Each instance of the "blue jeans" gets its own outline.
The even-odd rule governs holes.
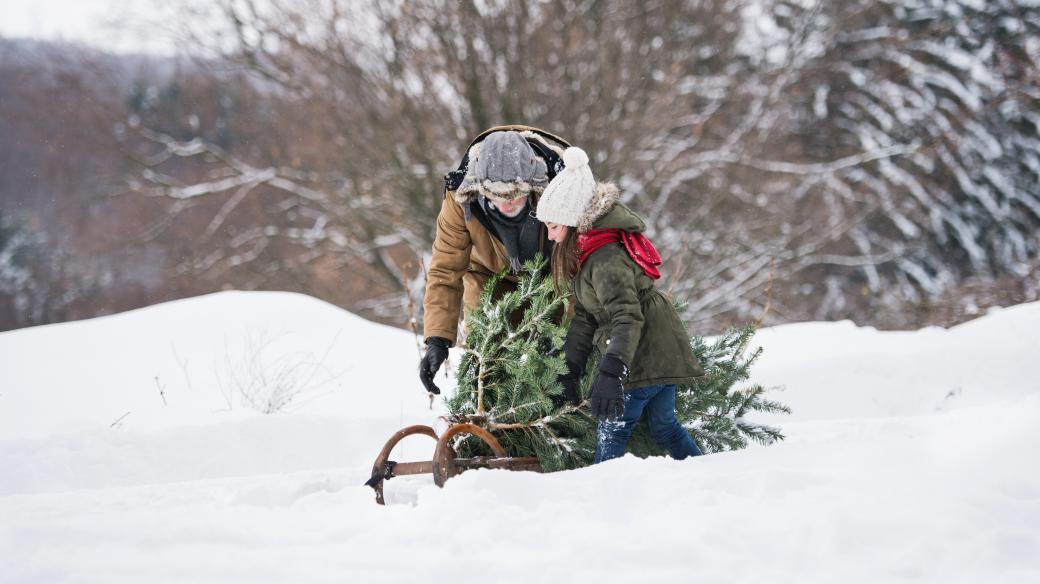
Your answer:
[[[691,456],[698,456],[702,453],[685,428],[680,425],[675,414],[676,385],[652,385],[626,391],[624,395],[625,403],[625,412],[619,419],[600,421],[597,430],[597,443],[594,462],[598,463],[623,456],[629,439],[640,416],[646,410],[651,436],[655,443],[667,451],[673,458],[681,460]]]

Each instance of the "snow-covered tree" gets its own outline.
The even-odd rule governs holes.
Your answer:
[[[1040,16],[1037,6],[1010,0],[980,2],[965,0],[890,0],[883,2],[851,2],[829,7],[827,18],[842,27],[828,26],[828,49],[811,63],[813,109],[805,108],[805,118],[832,128],[829,142],[838,148],[906,148],[906,155],[879,160],[835,175],[836,205],[863,217],[843,238],[862,254],[886,259],[860,268],[844,285],[847,292],[862,285],[879,297],[878,308],[892,308],[901,303],[936,297],[971,275],[1025,277],[1037,262],[1040,246],[1036,233],[1040,225],[1040,128],[1038,79]]]
[[[0,311],[6,313],[3,320],[18,326],[24,326],[46,322],[44,312],[46,304],[47,283],[40,278],[40,273],[44,239],[40,234],[33,232],[20,223],[0,213]]]
[[[0,321],[13,327],[22,327],[66,321],[68,308],[83,296],[97,290],[98,274],[88,266],[72,262],[68,253],[53,245],[46,234],[9,215],[0,214]]]
[[[197,206],[215,209],[199,250],[183,267],[193,273],[276,274],[293,265],[368,265],[383,290],[363,306],[384,316],[404,312],[404,291],[414,298],[422,293],[420,266],[434,237],[442,174],[456,164],[469,138],[492,124],[521,121],[554,131],[589,150],[598,175],[621,184],[626,201],[649,219],[651,233],[671,265],[665,287],[691,300],[686,316],[708,327],[745,322],[771,303],[770,322],[842,318],[890,326],[911,326],[925,305],[970,280],[980,284],[1035,277],[1040,260],[1036,105],[1040,6],[1012,0],[848,0],[732,0],[451,2],[436,0],[396,3],[315,0],[304,4],[223,0],[205,5],[182,30],[194,35],[190,45],[254,73],[281,133],[275,140],[259,134],[245,148],[222,148],[203,131],[181,137],[144,127],[138,136],[150,150],[134,189],[166,200],[175,215]],[[186,159],[205,161],[201,176],[184,173]],[[1023,287],[1024,299],[1035,297],[1040,286]]]
[[[775,320],[851,318],[888,326],[913,326],[915,309],[972,278],[998,283],[1002,277],[1021,279],[1035,273],[1040,245],[1035,234],[1040,226],[1037,91],[1038,52],[1035,40],[1040,24],[1040,7],[1014,1],[904,0],[835,2],[763,0],[744,3],[726,65],[709,74],[688,73],[683,83],[691,92],[690,112],[703,112],[695,123],[680,125],[666,141],[676,173],[647,181],[661,244],[690,268],[675,282],[675,290],[692,299],[690,313],[695,318],[727,313],[746,318],[772,297]],[[771,296],[764,289],[775,276]]]

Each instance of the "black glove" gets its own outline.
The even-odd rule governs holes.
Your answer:
[[[446,339],[439,337],[433,336],[426,339],[427,350],[420,362],[419,367],[419,373],[420,379],[428,392],[435,394],[441,394],[440,389],[434,382],[434,377],[441,366],[448,356],[449,343]]]
[[[583,373],[582,368],[567,360],[568,373],[559,376],[558,381],[563,387],[563,393],[551,397],[555,409],[557,409],[568,403],[574,406],[578,406],[580,402],[578,392],[578,385]]]
[[[623,381],[629,373],[628,366],[618,357],[608,353],[601,360],[598,373],[592,385],[589,395],[591,413],[596,417],[602,419],[615,419],[621,417],[624,412],[624,390]]]

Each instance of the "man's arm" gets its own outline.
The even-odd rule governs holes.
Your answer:
[[[442,337],[452,344],[456,343],[463,291],[463,277],[469,265],[471,248],[471,239],[465,223],[462,207],[449,196],[445,196],[437,221],[437,234],[433,245],[431,262],[427,274],[427,281],[424,299],[424,337]]]

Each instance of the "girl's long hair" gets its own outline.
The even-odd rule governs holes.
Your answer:
[[[579,267],[579,254],[577,229],[573,227],[567,227],[567,234],[563,241],[555,244],[552,253],[551,268],[554,286],[558,294],[563,295],[569,293],[570,283],[577,274]]]

